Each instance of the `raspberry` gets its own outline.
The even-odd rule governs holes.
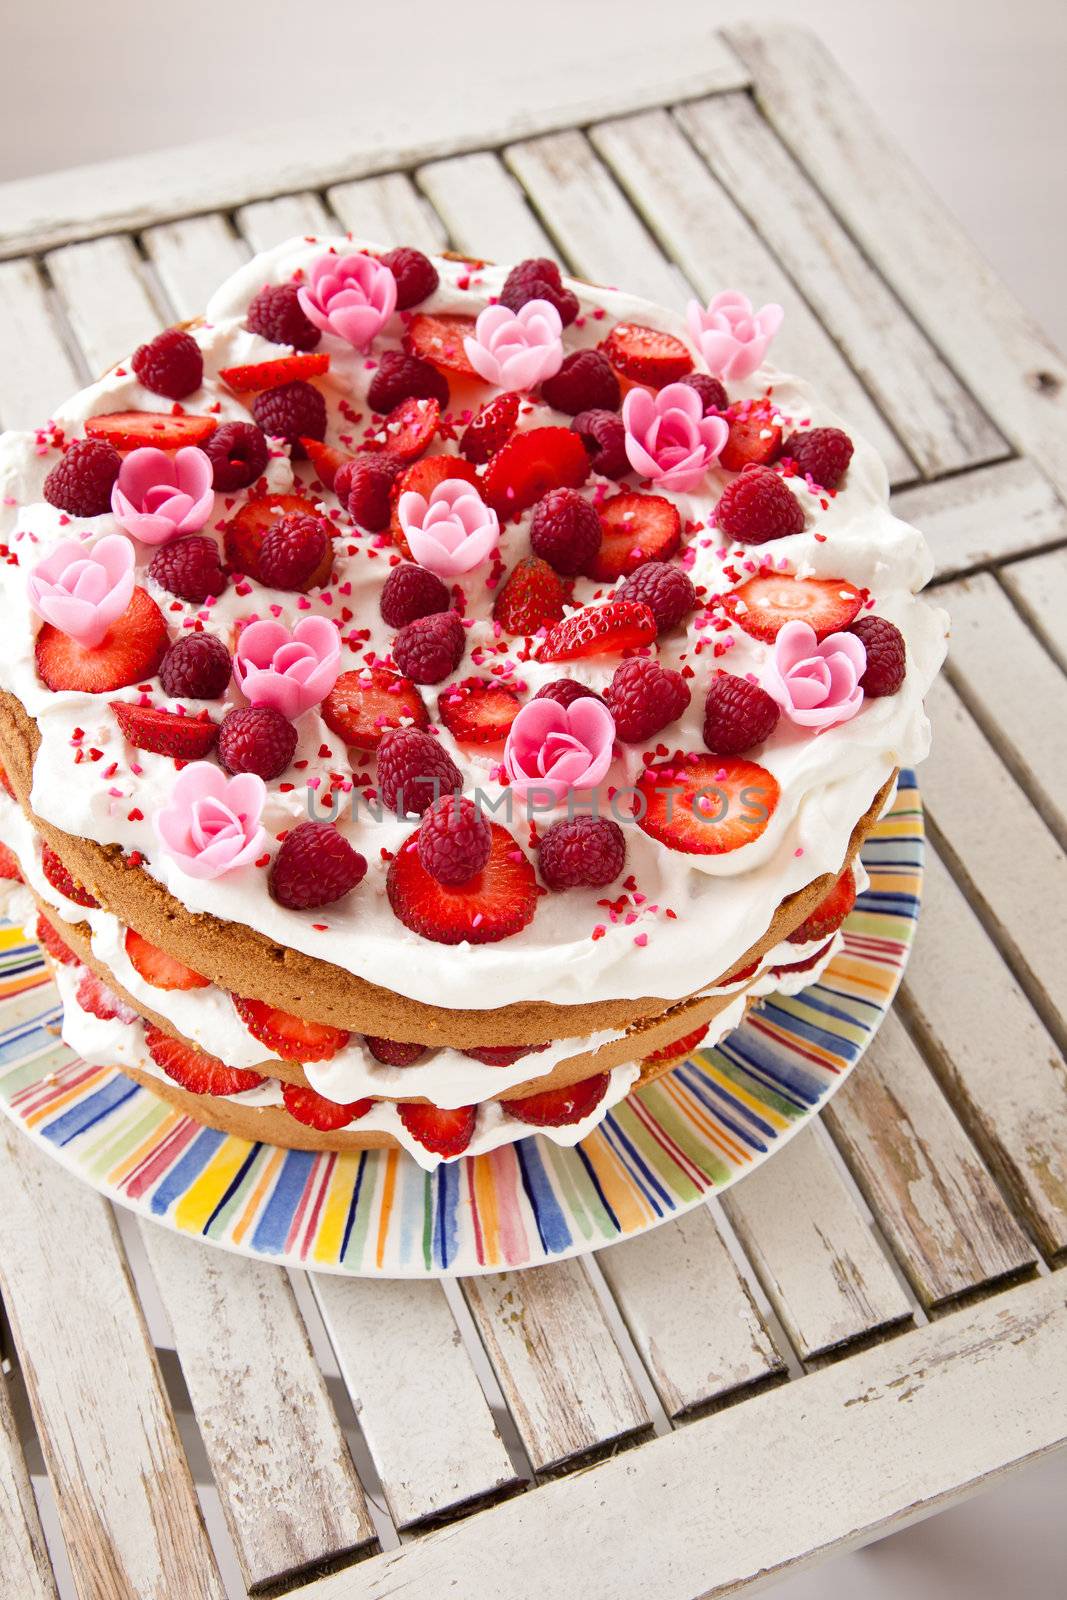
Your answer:
[[[252,772],[268,781],[280,775],[288,766],[296,750],[298,736],[295,727],[275,708],[255,706],[233,710],[224,718],[219,731],[217,751],[221,764],[230,773]]]
[[[265,585],[281,590],[304,591],[309,585],[309,581],[323,563],[330,547],[330,526],[322,517],[295,512],[285,515],[272,525],[264,536],[260,550],[258,576]]]
[[[886,618],[868,615],[855,622],[848,631],[860,638],[867,651],[867,665],[859,684],[870,699],[895,694],[903,683],[906,671],[905,643],[899,629]]]
[[[462,774],[436,738],[416,728],[390,729],[383,735],[378,751],[377,780],[381,801],[398,815],[413,814],[422,815],[440,796],[456,793],[462,788]]]
[[[637,567],[617,591],[617,598],[640,602],[648,606],[656,620],[658,631],[662,633],[677,625],[690,615],[697,605],[696,591],[688,575],[680,566],[664,561],[648,561]]]
[[[301,436],[321,441],[325,436],[327,417],[326,404],[323,395],[304,379],[295,379],[258,393],[252,403],[252,413],[256,423],[269,435],[289,442],[295,459],[304,456],[303,448],[298,442]]]
[[[619,824],[609,819],[578,816],[550,826],[542,838],[539,851],[539,865],[542,878],[551,890],[560,891],[574,887],[603,887],[617,878],[623,869],[626,856],[625,838]]]
[[[421,358],[398,351],[387,351],[382,354],[367,393],[367,401],[374,412],[384,415],[390,412],[406,398],[434,398],[444,410],[449,401],[449,383],[440,370]]]
[[[148,576],[161,587],[178,598],[194,603],[201,603],[210,596],[218,596],[226,587],[227,579],[221,563],[219,549],[212,538],[202,535],[190,535],[173,540],[157,551],[148,568]]]
[[[626,742],[637,743],[651,737],[677,718],[687,707],[691,697],[688,685],[679,672],[663,668],[651,658],[634,658],[625,661],[617,668],[605,693],[605,700],[614,718],[618,737]]]
[[[107,442],[88,439],[74,441],[46,478],[43,487],[44,498],[55,507],[77,517],[93,517],[110,511],[112,488],[120,470],[121,460],[117,450]]]
[[[315,348],[320,343],[321,333],[304,313],[298,298],[298,287],[294,282],[280,285],[266,285],[255,296],[249,306],[247,317],[247,327],[269,341],[306,352]]]
[[[708,749],[717,754],[733,756],[746,752],[769,737],[779,721],[780,711],[776,702],[766,691],[748,679],[722,671],[712,681],[706,697],[703,736]]]
[[[470,800],[457,796],[443,796],[426,811],[418,836],[417,847],[421,864],[436,881],[449,886],[467,883],[478,874],[488,861],[492,845],[492,835],[490,825]]]
[[[535,505],[530,530],[530,541],[533,551],[563,575],[575,576],[587,568],[599,549],[602,537],[600,518],[595,508],[573,488],[557,488],[544,495]]]
[[[423,616],[404,626],[395,637],[393,648],[394,659],[399,670],[419,685],[440,683],[456,669],[464,653],[466,638],[465,631],[457,613],[450,611]]]
[[[560,267],[548,258],[529,258],[513,267],[506,278],[499,297],[501,303],[516,312],[530,300],[538,299],[547,300],[556,307],[564,328],[574,321],[579,312],[579,303],[576,294],[562,286]]]
[[[568,708],[575,700],[584,697],[591,697],[605,704],[603,697],[594,690],[574,679],[556,679],[541,688],[533,698],[538,699],[551,699]]]
[[[131,364],[138,379],[146,389],[174,400],[183,399],[201,386],[203,379],[203,360],[200,348],[190,333],[177,328],[170,328],[159,334],[149,343],[140,346],[133,355]]]
[[[803,508],[781,477],[768,467],[753,464],[747,466],[723,491],[715,509],[715,523],[729,538],[744,544],[762,544],[772,539],[802,532],[805,520]]]
[[[438,272],[428,257],[420,251],[411,247],[397,247],[381,257],[383,263],[392,273],[396,281],[396,309],[404,310],[419,304],[435,291],[439,282]]]
[[[213,487],[219,492],[231,492],[250,486],[265,470],[268,459],[268,448],[263,430],[254,424],[245,422],[230,422],[219,426],[202,446],[213,465]]]
[[[625,428],[620,417],[612,411],[594,409],[580,412],[571,423],[572,430],[578,433],[589,455],[593,472],[616,481],[632,470],[625,449]]]
[[[692,372],[682,377],[678,381],[695,390],[701,397],[705,416],[711,411],[725,411],[729,404],[728,395],[721,381],[706,374]]]
[[[364,1035],[364,1040],[371,1055],[379,1062],[396,1067],[407,1067],[416,1063],[425,1053],[425,1046],[417,1043],[390,1040],[379,1036]]]
[[[269,889],[273,898],[283,906],[298,910],[316,908],[337,902],[361,882],[367,870],[366,860],[332,824],[309,821],[299,825],[285,836],[269,873]]]
[[[586,349],[574,352],[564,359],[557,373],[542,383],[541,394],[546,403],[558,410],[573,416],[590,409],[616,411],[621,403],[621,393],[618,378],[604,355],[598,351]]]
[[[230,654],[221,639],[210,633],[190,633],[179,639],[167,650],[160,667],[159,674],[164,692],[174,698],[217,699],[224,693],[230,680],[232,666]]]
[[[379,603],[382,617],[388,626],[398,629],[422,617],[443,612],[450,608],[451,598],[447,587],[439,576],[420,566],[410,563],[402,563],[391,572],[382,589]]]
[[[852,439],[840,429],[825,427],[794,434],[782,445],[782,456],[792,458],[801,475],[810,475],[821,487],[836,490],[848,467],[854,450]]]
[[[335,478],[335,492],[344,500],[353,519],[369,532],[379,532],[389,525],[391,511],[391,492],[395,481],[405,464],[387,452],[365,452],[342,467]]]

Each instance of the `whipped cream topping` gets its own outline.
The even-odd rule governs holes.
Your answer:
[[[173,761],[127,747],[105,696],[51,692],[33,666],[36,622],[26,602],[26,572],[60,540],[115,532],[115,518],[71,519],[41,499],[41,485],[59,455],[44,434],[5,434],[0,441],[0,537],[17,560],[0,565],[8,635],[0,682],[21,700],[41,728],[32,799],[35,812],[72,834],[142,852],[146,869],[193,912],[211,912],[423,1003],[476,1010],[544,997],[563,1004],[650,994],[682,999],[730,968],[765,931],[781,899],[823,873],[839,871],[851,830],[894,767],[922,759],[930,737],[922,699],[944,656],[945,615],[915,597],[932,572],[922,535],[889,514],[886,474],[872,448],[852,433],[856,451],[837,496],[821,497],[800,477],[785,480],[807,512],[804,532],[752,548],[728,548],[708,520],[729,474],[714,468],[691,493],[672,494],[689,532],[691,579],[714,594],[767,565],[805,575],[839,577],[870,591],[876,612],[897,624],[907,641],[908,674],[898,694],[866,702],[853,720],[814,735],[783,721],[758,757],[779,783],[782,797],[762,835],[722,857],[672,851],[630,824],[625,829],[633,891],[610,887],[622,902],[606,913],[599,890],[545,894],[529,927],[497,944],[451,947],[421,939],[396,920],[385,896],[386,852],[395,852],[418,823],[342,809],[338,824],[372,865],[357,891],[322,912],[291,912],[269,898],[263,869],[249,866],[212,881],[194,880],[160,850],[151,825],[175,784]],[[233,647],[237,623],[255,615],[292,626],[311,613],[341,621],[342,671],[388,653],[393,635],[381,620],[377,599],[394,551],[388,538],[359,531],[330,495],[311,490],[312,470],[276,446],[267,473],[270,489],[318,498],[336,526],[335,584],[306,597],[233,582],[210,606],[187,605],[155,587],[144,575],[152,550],[139,550],[139,580],[157,598],[176,638],[198,619]],[[350,241],[300,239],[257,257],[221,286],[195,334],[204,356],[205,388],[183,402],[190,414],[212,408],[221,420],[248,420],[250,413],[218,378],[219,368],[276,358],[280,350],[244,327],[248,305],[260,287],[307,273],[331,243],[347,254]],[[495,589],[480,570],[459,578],[468,619],[467,652],[453,679],[424,693],[431,713],[447,684],[503,664],[530,698],[546,681],[567,674],[603,691],[619,658],[595,657],[560,665],[520,659],[521,640],[497,640],[490,618]],[[769,649],[736,627],[711,633],[699,611],[686,632],[660,641],[663,665],[692,667],[692,705],[661,737],[673,748],[700,751],[704,692],[716,667],[762,674]],[[321,340],[332,367],[318,382],[329,408],[328,444],[357,449],[369,419],[365,396],[379,354],[401,346],[403,319],[393,315],[366,355],[328,331]],[[271,784],[262,822],[272,837],[307,817],[305,781],[324,797],[333,773],[353,777],[347,751],[313,708],[298,717],[297,769]],[[595,346],[615,322],[627,319],[668,331],[691,346],[683,317],[624,294],[567,281],[582,304],[578,323],[563,331],[567,350]],[[95,413],[166,407],[123,366],[58,408],[53,422],[70,438]],[[731,399],[754,399],[770,389],[785,429],[838,424],[805,384],[765,365],[730,386]],[[506,269],[437,260],[441,285],[418,310],[476,316],[502,285]],[[481,790],[490,804],[504,798],[497,759],[458,745],[442,727],[440,738],[464,774],[465,790]],[[500,553],[508,567],[529,550],[529,513],[504,528]],[[620,745],[608,781],[631,786],[642,771],[641,747]],[[535,401],[523,407],[520,426],[566,425],[570,419]],[[477,406],[492,390],[452,382],[454,407]],[[244,496],[220,497],[205,532],[218,527]],[[373,757],[356,758],[355,791],[373,784]],[[579,579],[574,600],[586,602],[605,588]],[[219,704],[184,701],[187,710],[219,713]],[[525,845],[526,821],[515,813],[511,831]],[[585,493],[616,489],[593,475]],[[177,708],[154,684],[153,703]],[[717,659],[711,645],[731,642]]]

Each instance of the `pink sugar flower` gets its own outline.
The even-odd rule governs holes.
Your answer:
[[[470,571],[488,557],[499,543],[501,532],[497,513],[483,501],[476,488],[465,479],[445,479],[433,489],[428,498],[413,490],[401,494],[397,506],[398,518],[416,563],[442,577],[451,577]]]
[[[179,535],[194,533],[204,527],[214,510],[213,469],[209,456],[197,447],[189,446],[178,450],[173,458],[155,447],[136,448],[124,460],[112,491],[112,513],[121,527],[145,545],[160,545]]]
[[[627,458],[636,472],[667,489],[683,493],[695,488],[725,445],[728,437],[728,425],[720,416],[703,416],[703,403],[695,389],[681,383],[668,385],[653,395],[643,388],[634,388],[627,394],[622,410]]]
[[[155,830],[164,850],[190,878],[211,879],[252,863],[266,846],[267,834],[260,824],[267,788],[259,776],[248,772],[230,777],[211,762],[192,762],[176,776],[167,805],[155,815]]]
[[[310,268],[308,285],[298,288],[298,300],[305,313],[315,326],[344,340],[361,350],[366,350],[396,309],[396,281],[390,269],[370,255],[355,253],[342,257],[327,253],[317,259]]]
[[[131,541],[119,533],[103,537],[90,547],[76,540],[62,540],[31,572],[27,581],[28,602],[35,613],[87,648],[96,647],[131,604],[135,581],[135,551]]]
[[[860,681],[866,669],[866,650],[861,640],[854,634],[841,632],[831,634],[819,642],[813,628],[806,622],[795,620],[785,624],[778,633],[770,662],[764,674],[763,686],[792,721],[800,726],[821,729],[849,720],[860,710],[864,696]]]
[[[727,290],[713,297],[704,308],[696,299],[690,301],[687,314],[690,333],[711,374],[724,379],[741,380],[751,375],[760,365],[785,316],[782,307],[771,302],[754,313],[750,300],[739,291]]]
[[[471,364],[483,379],[506,390],[522,392],[529,390],[558,371],[563,361],[562,322],[557,309],[547,300],[530,300],[516,312],[499,303],[487,307],[478,315],[474,336],[465,338],[464,347]]]
[[[256,621],[244,628],[238,637],[233,670],[235,681],[251,705],[272,707],[291,720],[322,701],[336,682],[340,668],[341,645],[338,631],[332,623],[321,617],[305,617],[291,631],[277,621]]]
[[[503,761],[513,791],[519,799],[530,794],[550,796],[555,802],[564,798],[570,789],[591,789],[603,779],[611,762],[616,723],[607,707],[591,697],[582,696],[567,707],[551,699],[534,699],[522,707],[512,724],[505,746]]]

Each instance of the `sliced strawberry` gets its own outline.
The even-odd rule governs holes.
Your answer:
[[[205,712],[189,715],[123,701],[112,701],[111,706],[127,741],[139,749],[185,761],[191,761],[205,756],[215,745],[219,727]]]
[[[839,877],[830,891],[808,916],[788,937],[788,941],[795,944],[803,944],[828,938],[836,932],[853,909],[856,899],[856,887],[853,872],[848,868]]]
[[[294,513],[319,517],[320,513],[314,501],[301,496],[285,494],[265,494],[251,498],[230,520],[225,528],[224,541],[226,560],[231,567],[253,578],[259,577],[259,554],[265,534],[283,516]],[[307,588],[319,587],[328,581],[333,563],[332,545],[328,544],[323,560],[307,581]]]
[[[416,1102],[402,1102],[397,1105],[399,1118],[409,1133],[428,1150],[445,1158],[457,1156],[465,1150],[473,1134],[477,1115],[477,1107],[473,1105],[447,1109]]]
[[[5,845],[0,842],[0,878],[7,880],[20,882],[24,881],[17,859],[11,850]]]
[[[535,1046],[524,1045],[512,1046],[491,1046],[462,1051],[463,1054],[484,1064],[495,1067],[508,1067],[526,1055],[541,1053],[549,1048],[547,1044]]]
[[[107,440],[120,452],[151,446],[165,451],[183,447],[199,445],[213,433],[218,424],[217,417],[178,414],[129,411],[95,416],[86,421],[85,430],[89,437]]]
[[[782,428],[772,420],[773,413],[770,408],[752,406],[736,414],[728,413],[729,431],[728,439],[719,456],[719,465],[727,470],[740,472],[747,464],[767,465],[777,459],[781,451]]]
[[[410,558],[410,550],[398,516],[397,508],[401,494],[410,491],[416,492],[427,498],[439,484],[450,479],[461,479],[471,483],[482,494],[482,485],[474,468],[461,457],[449,455],[432,455],[423,457],[409,466],[397,476],[391,492],[392,510],[390,529],[394,542],[406,556]]]
[[[470,422],[459,442],[459,450],[465,458],[475,464],[485,464],[505,445],[515,430],[519,411],[520,397],[516,392],[505,391],[483,405]]]
[[[568,591],[560,577],[548,563],[539,557],[531,556],[520,559],[497,594],[493,609],[494,618],[504,630],[514,635],[532,635],[542,628],[562,620]]]
[[[811,970],[827,953],[832,942],[832,938],[826,941],[814,954],[798,962],[777,965],[771,969],[774,975],[793,974]]]
[[[457,741],[474,744],[491,744],[505,739],[521,707],[520,698],[503,684],[491,679],[469,678],[448,686],[438,697],[438,711],[441,719]]]
[[[638,781],[634,815],[643,831],[668,847],[687,854],[721,855],[742,847],[761,835],[778,803],[780,785],[764,767],[744,759],[701,755],[684,755],[648,766]]]
[[[128,928],[125,935],[125,951],[134,968],[143,979],[156,988],[173,991],[185,991],[209,986],[210,981],[133,930]]]
[[[39,913],[36,922],[36,935],[38,943],[44,948],[52,959],[62,964],[74,966],[79,965],[79,958],[62,939],[53,924],[43,913]]]
[[[47,622],[38,632],[35,651],[37,672],[51,690],[90,693],[105,693],[145,681],[156,675],[169,641],[164,617],[154,600],[142,588],[136,588],[127,610],[96,646],[86,647]]]
[[[685,1057],[697,1048],[708,1032],[709,1024],[705,1023],[699,1027],[655,1051],[643,1058],[646,1063],[655,1063]]]
[[[405,341],[408,351],[438,367],[473,377],[477,375],[467,356],[464,346],[464,338],[474,336],[475,320],[467,316],[419,313],[409,321]]]
[[[374,1103],[373,1098],[366,1098],[348,1103],[336,1103],[322,1096],[308,1086],[282,1083],[282,1092],[285,1109],[294,1119],[305,1125],[324,1132],[335,1131],[364,1116]]]
[[[387,729],[403,726],[426,727],[430,719],[417,687],[409,678],[385,668],[368,666],[342,673],[322,703],[321,714],[328,727],[348,745],[369,751],[377,748]]]
[[[333,489],[336,474],[341,466],[354,459],[352,455],[329,446],[318,440],[301,436],[298,441],[311,463],[319,480],[326,488]]]
[[[749,979],[756,973],[760,961],[757,959],[730,973],[721,981],[723,988]]]
[[[492,844],[489,860],[479,875],[457,888],[438,883],[422,866],[416,846],[418,830],[412,833],[391,862],[387,879],[387,891],[394,914],[406,927],[432,941],[447,944],[496,942],[518,932],[533,919],[538,896],[534,870],[507,829],[491,822]]]
[[[262,1002],[234,995],[233,999],[236,1009],[251,1033],[282,1060],[300,1062],[330,1059],[347,1044],[350,1036],[347,1031],[305,1020]]]
[[[411,397],[399,403],[389,414],[367,442],[366,448],[380,448],[402,461],[412,461],[421,456],[433,440],[439,424],[441,411],[439,402],[434,398],[421,398]]]
[[[144,1032],[145,1045],[153,1061],[169,1077],[189,1093],[220,1096],[240,1093],[259,1086],[264,1080],[262,1075],[249,1069],[228,1068],[218,1059],[175,1038],[152,1024],[146,1024]]]
[[[532,1126],[547,1127],[571,1126],[590,1116],[602,1100],[609,1086],[609,1074],[603,1073],[582,1080],[568,1087],[547,1090],[517,1099],[509,1099],[502,1102],[505,1110],[519,1120]]]
[[[693,358],[684,344],[672,335],[640,324],[625,322],[616,325],[600,347],[617,372],[656,389],[677,381],[693,369]]]
[[[586,481],[590,470],[590,460],[579,435],[569,428],[545,427],[515,433],[489,462],[484,479],[484,497],[495,510],[502,521],[522,513],[550,490],[557,487],[578,487]]]
[[[588,606],[572,613],[552,628],[540,646],[537,657],[541,661],[569,660],[598,654],[617,653],[654,642],[657,634],[657,626],[651,610],[641,602],[617,600],[600,605]]]
[[[5,770],[0,766],[0,787],[10,798],[15,799],[15,794],[9,778]]]
[[[64,897],[81,906],[91,909],[97,908],[100,904],[71,874],[55,851],[47,844],[43,842],[41,858],[42,870],[47,881]]]
[[[295,380],[305,380],[324,374],[330,367],[330,356],[325,351],[292,355],[252,364],[234,366],[219,370],[219,377],[235,392],[261,391]]]
[[[85,1011],[101,1020],[120,1020],[127,1024],[136,1021],[137,1013],[124,1002],[92,972],[86,971],[81,977],[76,992],[77,1003]]]
[[[648,560],[668,560],[681,546],[682,529],[679,511],[672,502],[661,496],[628,491],[612,496],[599,506],[603,534],[600,548],[589,570],[591,578],[606,582],[631,573]]]
[[[860,611],[863,601],[861,593],[845,580],[765,573],[756,575],[740,586],[722,596],[722,604],[731,617],[745,632],[762,641],[772,643],[786,622],[801,620],[813,627],[818,639],[849,627]]]

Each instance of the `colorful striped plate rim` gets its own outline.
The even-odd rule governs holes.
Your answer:
[[[914,775],[904,773],[892,808],[871,833],[862,855],[871,881],[845,926],[845,946],[818,983],[794,997],[770,996],[718,1048],[698,1052],[618,1107],[577,1147],[564,1149],[539,1136],[426,1173],[398,1150],[316,1155],[243,1140],[200,1126],[113,1069],[88,1068],[56,1036],[61,1008],[36,946],[10,925],[0,926],[0,1106],[38,1144],[98,1191],[147,1217],[232,1251],[310,1270],[385,1277],[440,1277],[527,1267],[600,1248],[675,1217],[752,1171],[810,1119],[852,1070],[894,997],[910,948],[922,893],[923,815]]]

